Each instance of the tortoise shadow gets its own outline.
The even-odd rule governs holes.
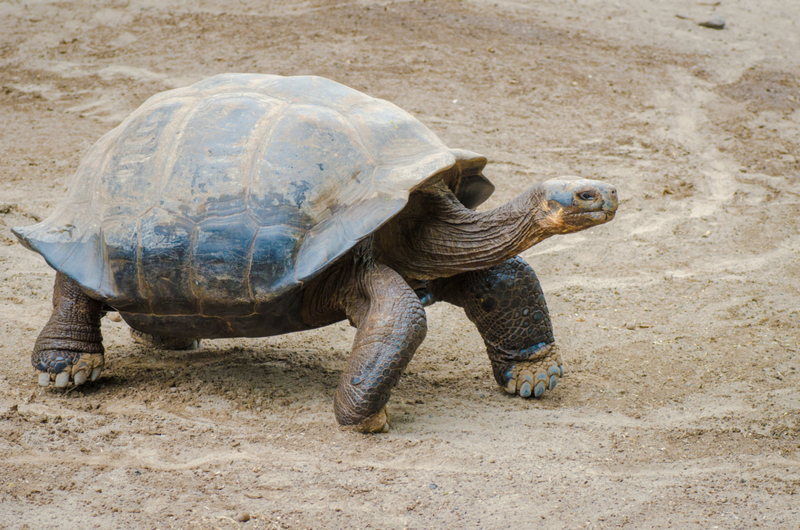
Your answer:
[[[236,401],[244,398],[246,402],[279,398],[302,401],[326,396],[326,401],[331,401],[348,353],[336,351],[322,354],[322,350],[301,350],[275,347],[263,344],[242,346],[213,343],[193,351],[159,350],[136,344],[124,345],[107,354],[106,368],[99,380],[73,389],[85,395],[92,395],[101,392],[123,392],[130,390],[157,392],[172,392],[189,391],[197,395],[211,396],[215,395]]]

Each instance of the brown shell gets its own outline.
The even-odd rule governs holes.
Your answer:
[[[43,223],[14,230],[25,245],[42,254],[51,266],[71,277],[94,296],[123,311],[156,315],[179,314],[252,313],[254,307],[297,289],[404,208],[412,191],[431,177],[446,172],[449,184],[467,206],[474,207],[492,194],[493,186],[479,174],[487,160],[471,152],[448,149],[429,129],[397,106],[320,77],[286,77],[228,73],[154,96],[93,146],[77,171],[64,203]]]

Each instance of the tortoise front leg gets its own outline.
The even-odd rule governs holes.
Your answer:
[[[53,298],[53,313],[37,339],[31,359],[33,365],[39,372],[39,385],[48,386],[51,381],[55,381],[55,387],[66,388],[71,381],[78,385],[98,378],[104,364],[104,350],[100,325],[100,321],[103,315],[103,303],[87,296],[73,280],[61,273],[57,273],[55,282]]]
[[[385,432],[389,430],[389,419],[386,405],[393,389],[416,350],[423,340],[427,331],[425,312],[417,296],[400,275],[388,267],[376,264],[366,268],[362,278],[355,278],[354,285],[342,301],[350,322],[358,329],[350,358],[340,380],[334,399],[334,411],[338,422],[361,432]]]
[[[540,284],[532,268],[521,257],[515,257],[497,266],[483,270],[464,273],[451,277],[429,282],[429,287],[435,298],[462,307],[471,321],[476,325],[486,345],[496,381],[510,394],[518,394],[523,397],[539,397],[547,390],[553,390],[563,373],[561,357],[554,340],[549,314]]]

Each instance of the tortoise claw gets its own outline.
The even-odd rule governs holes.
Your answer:
[[[73,377],[74,384],[77,386],[84,384],[87,380],[88,378],[86,370],[81,370],[77,372],[76,372]]]
[[[550,363],[522,361],[509,366],[502,374],[505,381],[504,389],[506,393],[526,398],[538,398],[544,395],[546,391],[551,391],[555,389],[559,378],[563,376],[563,369],[561,365],[552,364],[546,369],[541,365]]]
[[[53,383],[56,388],[64,389],[68,387],[72,384],[79,386],[91,381],[95,381],[100,377],[104,362],[103,354],[83,354],[75,364],[67,364],[63,367],[59,366],[62,370],[56,373],[45,371],[41,371],[38,376],[38,385],[44,387],[48,387]]]
[[[522,381],[518,388],[518,392],[520,396],[525,398],[530,397],[532,390],[533,386],[533,378],[531,374],[525,374],[519,379]]]
[[[57,374],[55,378],[55,386],[58,388],[65,388],[69,385],[70,379],[68,372],[62,372]]]
[[[508,380],[504,389],[507,393],[512,394],[516,394],[517,387],[516,384],[516,379],[510,371],[507,375]]]
[[[366,434],[377,433],[388,433],[390,429],[389,413],[385,405],[378,413],[366,419],[355,425],[347,426],[347,429]]]

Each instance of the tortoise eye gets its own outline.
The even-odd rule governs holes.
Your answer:
[[[593,192],[589,191],[584,191],[579,194],[580,199],[588,201],[589,200],[591,200],[595,198],[595,194]]]

